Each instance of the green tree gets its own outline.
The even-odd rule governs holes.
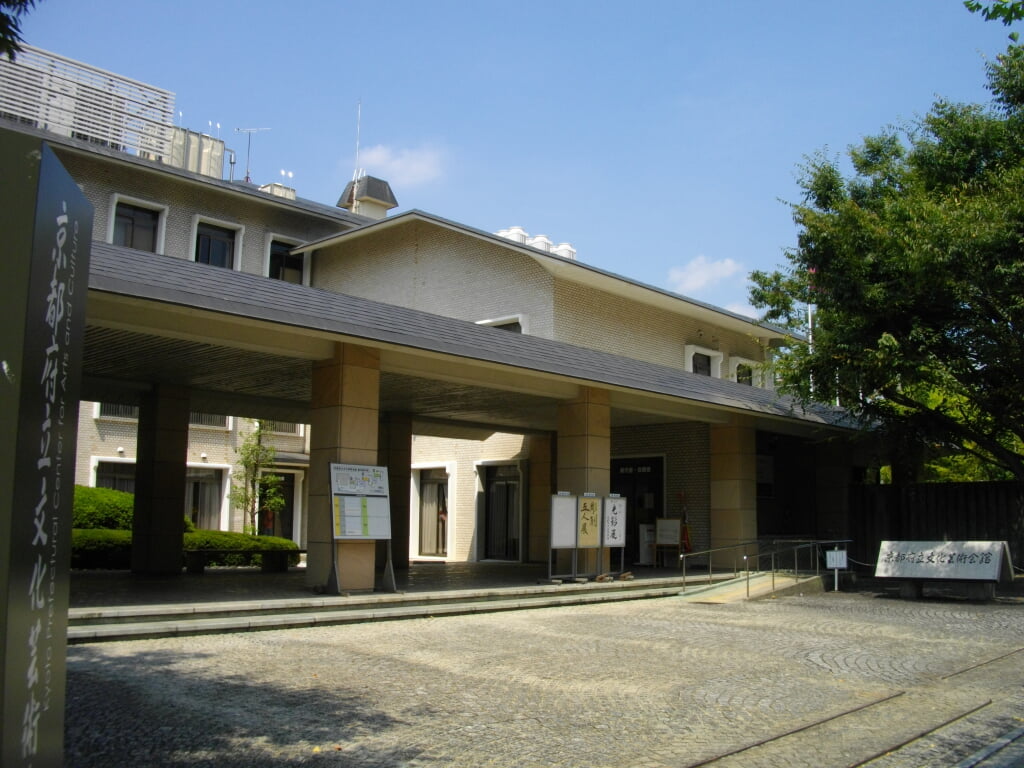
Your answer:
[[[0,56],[5,56],[13,60],[21,49],[21,19],[35,4],[35,0],[0,0]]]
[[[261,510],[276,516],[284,508],[285,502],[281,487],[283,481],[280,476],[267,471],[273,467],[276,455],[274,447],[265,441],[266,424],[257,419],[253,424],[254,428],[244,436],[242,443],[236,451],[240,472],[233,476],[229,497],[233,506],[242,509],[247,518],[246,531],[253,534],[258,533],[257,516]]]
[[[987,67],[988,85],[995,99],[991,108],[938,101],[927,115],[904,130],[889,130],[848,150],[853,174],[845,178],[836,158],[820,154],[807,158],[801,170],[802,201],[791,206],[799,235],[783,270],[752,273],[751,299],[767,320],[793,329],[793,342],[779,353],[775,367],[783,389],[803,400],[838,403],[866,421],[890,429],[905,457],[911,448],[970,456],[1024,481],[1024,113],[1024,50],[1013,44]]]
[[[988,4],[975,0],[964,0],[964,6],[973,13],[980,12],[986,20],[998,20],[1007,25],[1024,18],[1024,3],[1019,0],[991,0]]]

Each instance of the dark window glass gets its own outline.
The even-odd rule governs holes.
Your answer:
[[[232,230],[207,224],[200,223],[197,230],[196,251],[195,258],[197,262],[215,266],[229,268],[233,268],[235,237],[235,232]]]
[[[200,412],[190,411],[189,421],[190,425],[227,428],[227,416],[218,414],[208,414]]]
[[[273,240],[271,247],[269,266],[269,277],[297,284],[302,284],[303,272],[303,255],[299,254],[295,255],[289,253],[293,246]]]
[[[736,379],[738,383],[753,386],[753,370],[751,366],[743,364],[738,364],[736,371]]]
[[[98,462],[96,469],[96,487],[107,488],[134,494],[135,478],[135,463]]]
[[[701,375],[710,376],[711,374],[711,356],[701,353],[693,353],[692,364],[693,372]]]
[[[138,406],[134,405],[109,403],[100,403],[99,414],[101,418],[115,418],[138,419]]]
[[[150,252],[156,252],[157,234],[160,212],[124,203],[118,203],[116,208],[113,241],[115,245],[125,246]]]
[[[520,322],[516,321],[509,322],[493,325],[492,327],[516,333],[522,333],[522,327]]]

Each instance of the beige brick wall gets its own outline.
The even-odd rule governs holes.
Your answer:
[[[665,461],[665,501],[667,514],[674,516],[680,512],[680,494],[682,492],[694,550],[707,549],[710,545],[710,433],[708,424],[690,422],[642,427],[612,429],[612,458],[663,456]]]
[[[557,340],[657,364],[680,368],[684,368],[684,346],[691,344],[752,360],[762,360],[762,351],[757,338],[726,330],[652,306],[628,300],[576,283],[559,280],[554,285],[554,322]],[[723,379],[728,369],[727,363],[723,362]]]
[[[265,262],[270,235],[301,243],[339,232],[346,228],[338,223],[276,206],[269,202],[265,204],[220,190],[179,181],[169,176],[157,175],[126,166],[65,153],[61,153],[62,162],[77,181],[94,207],[94,239],[109,242],[109,226],[112,195],[117,193],[159,206],[167,206],[165,246],[164,251],[167,255],[189,259],[194,259],[193,215],[200,211],[204,217],[243,227],[241,271],[265,275]]]
[[[314,255],[312,284],[317,287],[474,322],[513,315],[523,315],[526,333],[550,339],[553,335],[551,293],[554,279],[529,257],[516,254],[510,250],[434,226],[417,223],[412,226],[388,230],[319,252]]]
[[[454,561],[474,560],[477,556],[478,518],[478,487],[477,468],[480,463],[510,463],[527,458],[527,442],[524,436],[498,433],[483,441],[464,440],[419,436],[413,438],[413,466],[419,468],[449,466],[449,526],[455,529],[449,531],[448,559]],[[414,550],[418,545],[418,527],[414,524],[411,529],[411,545]],[[413,522],[417,520],[418,510],[411,510]],[[526,494],[525,482],[520,492]],[[523,514],[528,514],[524,503]]]

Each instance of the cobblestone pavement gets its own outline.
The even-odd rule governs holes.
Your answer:
[[[688,604],[676,598],[320,628],[74,646],[69,649],[65,764],[78,768],[129,766],[556,766],[650,768],[714,765],[902,768],[954,765],[1024,724],[1024,599],[1011,597],[984,604],[935,599],[910,602],[864,593],[831,594],[719,605]]]

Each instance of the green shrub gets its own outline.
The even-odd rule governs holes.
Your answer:
[[[76,529],[72,529],[72,542],[71,567],[75,569],[113,569],[122,570],[131,568],[131,532],[124,530],[102,529]]]
[[[131,494],[106,488],[97,488],[75,485],[74,496],[72,529],[98,529],[131,530],[135,497]]]
[[[106,529],[97,528],[89,529],[74,528],[72,532],[71,567],[75,569],[99,569],[122,570],[131,568],[132,533],[128,530]],[[268,536],[253,536],[241,533],[203,530],[184,534],[184,550],[212,549],[253,550],[259,549],[298,550],[297,544],[287,539]],[[207,565],[236,566],[260,566],[262,558],[257,554],[239,554],[212,557]],[[297,552],[289,557],[289,565],[296,565],[300,559]]]
[[[297,550],[298,546],[292,540],[270,536],[254,536],[243,533],[207,530],[198,530],[193,533],[186,533],[184,537],[184,550],[216,550],[220,549],[251,550],[267,549],[280,550]],[[261,565],[261,556],[257,554],[234,554],[230,555],[214,556],[207,560],[207,565],[238,566]],[[300,558],[297,553],[289,557],[289,565],[296,565]]]

